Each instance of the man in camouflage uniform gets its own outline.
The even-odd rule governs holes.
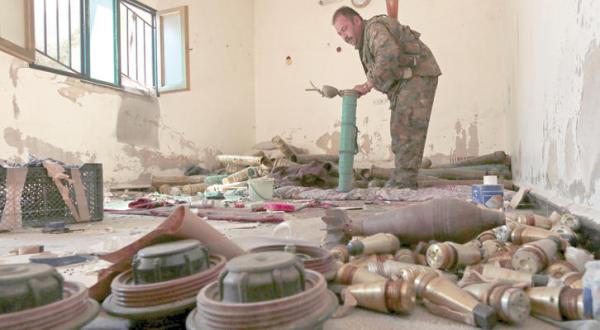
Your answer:
[[[365,20],[355,11],[348,7],[341,7],[334,13],[332,22],[339,35],[358,50],[367,78],[367,82],[354,87],[360,96],[367,94],[373,88],[388,95],[391,111],[390,130],[392,142],[392,150],[395,156],[395,165],[394,176],[386,183],[386,187],[405,188],[416,189],[418,169],[422,161],[428,126],[438,80],[441,71],[429,48],[419,38],[420,34],[406,26],[399,24],[397,20],[381,15]]]

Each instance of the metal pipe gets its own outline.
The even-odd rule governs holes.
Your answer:
[[[217,158],[218,161],[225,164],[231,164],[247,166],[257,166],[262,164],[267,161],[266,157],[256,156],[252,156],[230,155],[218,155]]]
[[[467,160],[451,164],[438,165],[433,168],[439,168],[456,167],[476,165],[493,164],[501,164],[505,162],[507,158],[506,153],[502,151],[498,151],[493,153],[484,155]]]
[[[337,190],[341,192],[347,192],[352,189],[353,173],[354,156],[358,151],[357,139],[358,131],[356,124],[356,112],[358,93],[353,90],[344,90],[342,93],[343,97],[342,110],[342,115],[340,141],[339,156],[339,178]]]

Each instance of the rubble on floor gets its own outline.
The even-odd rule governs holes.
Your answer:
[[[493,328],[498,322],[510,325],[530,324],[532,316],[559,327],[596,327],[599,270],[593,254],[582,248],[578,239],[581,225],[575,216],[555,213],[547,217],[517,208],[527,200],[527,190],[511,191],[509,159],[502,151],[449,166],[433,166],[425,161],[419,178],[420,190],[380,188],[379,184],[390,175],[392,170],[374,167],[354,171],[357,187],[349,192],[336,192],[337,166],[332,155],[309,155],[276,136],[271,142],[274,147],[253,155],[219,155],[223,169],[208,171],[196,166],[187,171],[191,176],[153,176],[154,192],[106,193],[106,213],[116,217],[132,214],[167,217],[153,222],[159,227],[129,228],[129,239],[113,238],[114,227],[99,229],[79,223],[65,228],[78,232],[81,246],[92,231],[104,236],[100,246],[92,244],[72,253],[53,252],[54,245],[11,247],[10,265],[0,259],[0,308],[9,300],[26,301],[28,296],[55,297],[17,310],[0,309],[0,323],[4,329],[78,327],[92,321],[88,328],[173,328],[202,329],[277,329],[288,327],[297,329],[364,327],[372,318],[394,313],[400,316],[385,320],[390,327],[422,314],[420,307],[436,316],[479,328]],[[43,271],[22,270],[15,262],[60,262],[84,258],[79,271],[98,276],[89,289],[65,279],[78,265],[58,263],[62,276],[45,264]],[[6,287],[13,285],[16,277],[22,284],[37,278],[41,272],[51,276],[15,296]],[[293,226],[303,226],[318,234],[317,214],[326,230],[319,245],[314,235],[304,241]],[[239,234],[235,240],[224,234],[221,226],[262,233],[258,236]],[[482,176],[491,174],[500,177],[499,184],[476,187]],[[302,218],[288,219],[305,214],[313,214],[312,222]],[[66,231],[48,236],[77,235]],[[456,323],[443,323],[451,329]],[[285,238],[277,234],[287,231]]]

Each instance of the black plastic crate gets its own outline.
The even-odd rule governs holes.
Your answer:
[[[65,221],[65,223],[74,223],[75,220],[52,179],[48,176],[47,171],[44,167],[29,167],[20,202],[21,206],[22,227],[43,227],[47,222],[58,221]],[[91,221],[101,221],[103,218],[103,187],[102,164],[84,164],[79,168],[87,202],[90,214]],[[6,182],[7,172],[6,168],[0,167],[0,210],[4,211],[6,201],[7,187]],[[77,201],[75,197],[75,192],[72,186],[69,186],[70,199],[77,209]],[[65,166],[65,173],[72,179],[71,168]]]

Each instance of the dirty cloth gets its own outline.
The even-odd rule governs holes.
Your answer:
[[[133,201],[128,204],[128,207],[134,209],[151,209],[168,206],[173,206],[176,204],[172,201],[162,200],[155,200],[148,198],[140,198]]]
[[[403,189],[372,188],[364,189],[354,189],[349,192],[339,192],[334,189],[318,189],[307,187],[297,187],[289,186],[279,188],[274,191],[274,196],[283,199],[305,199],[328,200],[377,200],[396,201],[419,202],[430,200],[436,198],[447,197],[452,198],[467,199],[471,197],[471,186],[450,186],[426,188],[417,190]]]
[[[327,166],[325,162],[313,161],[307,164],[301,164],[275,168],[271,173],[270,176],[275,179],[275,183],[277,187],[288,186],[311,186],[323,188],[337,186],[337,178],[331,170],[331,166]]]

